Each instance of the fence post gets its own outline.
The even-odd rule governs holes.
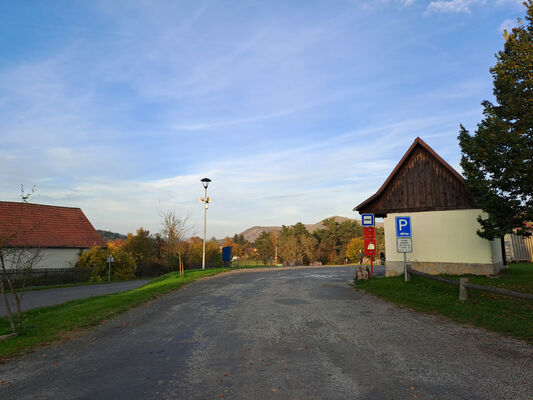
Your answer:
[[[406,282],[410,282],[411,280],[411,275],[410,268],[407,268],[406,271]]]
[[[459,281],[459,298],[462,302],[463,301],[467,300],[468,296],[467,289],[465,285],[467,282],[468,284],[468,278],[460,278]]]

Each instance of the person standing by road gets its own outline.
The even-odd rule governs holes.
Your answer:
[[[362,265],[363,264],[364,254],[362,250],[359,250],[358,254],[360,265]]]

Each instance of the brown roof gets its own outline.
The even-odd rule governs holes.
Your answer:
[[[99,235],[84,214],[81,209],[77,208],[14,202],[6,202],[0,201],[0,240],[4,241],[3,245],[14,246],[48,247],[63,248],[88,248],[95,245],[104,246],[105,242]]]
[[[441,207],[435,207],[434,205],[424,204],[425,200],[424,187],[418,187],[416,191],[423,200],[417,207],[410,206],[405,209],[413,211],[418,210],[444,209],[457,208],[473,208],[473,204],[469,195],[466,191],[464,184],[465,180],[460,174],[443,159],[428,145],[418,136],[388,177],[376,193],[355,207],[353,211],[366,212],[374,212],[373,208],[379,202],[383,200],[383,196],[387,191],[391,192],[392,183],[404,178],[407,169],[412,169],[413,165],[407,165],[411,162],[412,164],[416,154],[421,154],[420,152],[427,154],[435,161],[437,166],[446,173],[450,180],[456,183],[448,187],[448,192],[460,190],[460,198],[457,202],[457,196],[456,195],[452,205],[441,205]],[[382,209],[374,211],[383,216],[386,214],[387,210]],[[433,201],[438,193],[433,193]],[[404,202],[407,194],[403,193]],[[397,210],[388,210],[390,212],[394,212]],[[444,203],[449,202],[444,198]],[[419,168],[421,166],[414,166]]]

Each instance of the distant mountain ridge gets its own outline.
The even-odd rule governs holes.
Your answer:
[[[250,242],[255,242],[255,241],[263,231],[270,232],[275,231],[279,232],[283,228],[280,226],[256,226],[249,228],[240,233],[244,236],[244,238]],[[311,224],[304,224],[307,230],[312,233],[313,232],[324,227],[323,222],[325,219],[317,223]],[[361,222],[360,220],[339,216],[328,217],[335,220],[336,222],[341,223],[345,221],[356,221]],[[381,227],[383,226],[383,223],[377,223],[376,226]]]
[[[96,230],[101,237],[106,241],[112,241],[118,239],[126,240],[127,236],[127,235],[110,231],[97,229],[99,230]]]

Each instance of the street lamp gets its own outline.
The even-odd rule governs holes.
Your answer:
[[[205,178],[201,179],[202,184],[205,190],[205,196],[204,198],[200,198],[200,201],[204,203],[204,225],[203,246],[202,266],[202,270],[205,270],[205,262],[206,234],[206,212],[208,208],[208,205],[210,201],[209,197],[207,197],[207,192],[208,184],[212,181],[208,178]]]

